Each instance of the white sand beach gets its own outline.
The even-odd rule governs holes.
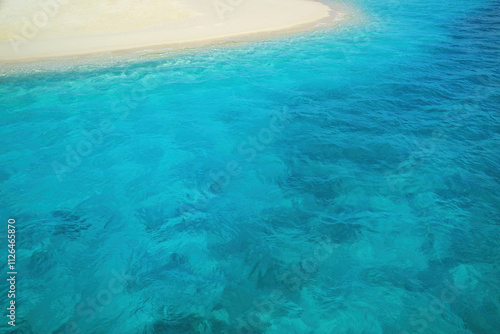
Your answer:
[[[194,43],[201,43],[228,38],[287,30],[313,23],[330,16],[333,11],[327,5],[311,0],[85,0],[43,0],[39,1],[21,0],[2,0],[0,4],[0,62],[16,62],[65,56],[70,56],[126,50],[176,46]]]

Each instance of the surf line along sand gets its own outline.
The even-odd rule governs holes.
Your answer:
[[[117,0],[103,0],[100,7],[93,8],[72,0],[46,0],[34,5],[26,0],[6,0],[5,4],[0,7],[0,18],[9,17],[9,20],[0,20],[0,61],[11,62],[116,51],[200,43],[227,38],[281,31],[315,22],[329,16],[332,10],[329,6],[312,0],[216,0],[212,2],[200,0],[131,0],[133,6],[111,7]],[[164,11],[148,10],[149,6],[160,6],[161,3],[170,5]],[[10,5],[14,1],[26,3],[26,8]],[[94,17],[89,22],[88,17]]]

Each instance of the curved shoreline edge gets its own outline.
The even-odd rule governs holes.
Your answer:
[[[311,0],[242,0],[227,2],[216,0],[213,4],[212,10],[193,17],[172,22],[168,22],[156,27],[136,31],[90,35],[71,36],[71,35],[53,38],[43,38],[43,34],[30,38],[21,32],[14,34],[17,38],[6,41],[0,41],[0,62],[7,63],[18,63],[63,57],[81,56],[93,54],[172,47],[196,44],[205,44],[214,41],[287,31],[302,28],[312,27],[313,24],[332,15],[333,9],[328,5]],[[342,13],[335,11],[335,16],[342,17]],[[240,7],[227,7],[230,3]]]

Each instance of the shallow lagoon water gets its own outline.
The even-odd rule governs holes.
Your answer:
[[[495,333],[500,328],[499,209],[500,2],[496,1],[442,1],[438,3],[427,1],[356,2],[366,18],[358,24],[221,48],[215,46],[122,65],[4,76],[0,80],[1,185],[0,194],[2,217],[17,219],[18,281],[16,333],[178,333]],[[1,331],[9,330],[4,320]]]

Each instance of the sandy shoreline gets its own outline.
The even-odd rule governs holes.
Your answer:
[[[287,30],[313,23],[332,15],[332,9],[326,5],[312,0],[217,0],[213,1],[193,0],[130,0],[100,1],[101,9],[85,6],[72,0],[45,0],[52,6],[23,8],[16,2],[17,6],[8,6],[9,0],[6,5],[0,6],[0,17],[16,17],[21,19],[0,22],[0,62],[8,63],[29,61],[42,59],[118,51],[143,49],[184,45],[228,38]],[[143,10],[157,4],[156,11]],[[102,17],[91,16],[100,12]],[[341,18],[341,13],[334,13]],[[103,3],[112,6],[107,8]]]

